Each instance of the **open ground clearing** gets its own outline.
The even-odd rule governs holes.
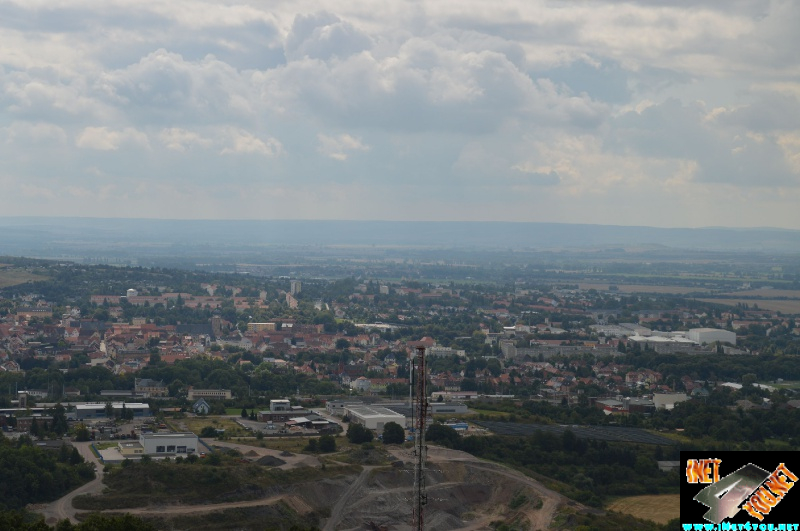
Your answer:
[[[607,509],[628,514],[640,518],[654,521],[657,523],[664,524],[671,520],[680,516],[680,495],[649,495],[645,496],[638,496],[623,498],[617,500],[610,505]]]
[[[653,285],[631,284],[619,284],[613,283],[580,283],[579,287],[584,290],[593,289],[600,291],[608,291],[609,286],[616,286],[619,293],[647,293],[670,294],[705,293],[710,291],[710,289],[692,286]]]
[[[291,470],[251,472],[247,463],[222,468],[200,464],[192,465],[141,466],[129,467],[113,475],[104,494],[79,499],[81,509],[126,511],[157,522],[167,528],[220,529],[260,529],[265,524],[259,518],[277,518],[331,530],[362,529],[371,522],[399,531],[409,529],[413,483],[412,455],[407,448],[377,446],[368,452],[383,456],[362,466],[329,464],[323,468],[313,456],[297,456]],[[474,530],[492,528],[492,522],[506,522],[516,528],[547,529],[560,509],[566,507],[583,514],[597,513],[545,487],[536,480],[501,465],[479,460],[471,454],[430,446],[427,479],[429,503],[426,508],[426,528]],[[257,448],[252,454],[270,453],[275,451]],[[139,486],[148,484],[148,493],[142,493]],[[245,482],[235,483],[232,476],[242,478]],[[219,443],[231,448],[234,443]]]
[[[796,300],[782,300],[760,299],[736,298],[716,299],[718,298],[703,298],[697,300],[704,302],[731,306],[735,306],[740,303],[748,305],[751,309],[755,304],[761,309],[776,311],[788,314],[795,314],[800,313],[800,299]]]
[[[732,292],[730,293],[725,293],[724,295],[735,297],[752,297],[768,299],[788,298],[789,299],[800,299],[800,290],[774,289],[767,289],[763,288],[759,289]]]
[[[22,283],[48,280],[50,277],[23,269],[9,267],[8,265],[0,264],[0,288],[18,285]]]

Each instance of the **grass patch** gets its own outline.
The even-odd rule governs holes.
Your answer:
[[[655,430],[644,430],[653,434],[682,443],[689,443],[696,442],[695,440],[687,436],[682,433],[673,431],[669,431],[663,432]]]
[[[781,389],[787,389],[800,390],[800,381],[785,381],[776,383],[771,381],[762,381],[761,384],[767,385]]]
[[[242,427],[233,420],[226,417],[208,416],[201,416],[199,417],[185,418],[171,423],[175,428],[179,425],[184,426],[190,431],[198,435],[204,427],[210,426],[216,429],[224,429],[225,438],[245,437],[249,437],[253,436],[253,432],[247,430]]]
[[[361,466],[328,464],[325,468],[303,467],[287,470],[274,469],[252,464],[243,464],[235,456],[223,457],[221,466],[213,466],[206,460],[199,460],[195,464],[167,462],[133,463],[127,466],[112,469],[105,477],[106,490],[103,495],[77,497],[74,503],[74,507],[85,510],[125,509],[155,505],[185,504],[196,505],[252,500],[272,496],[284,486],[318,482],[322,479],[345,475],[355,475],[361,472]]]
[[[204,531],[251,529],[265,529],[287,531],[291,529],[310,529],[315,528],[324,516],[315,512],[307,515],[301,515],[290,508],[287,504],[282,502],[274,504],[256,507],[229,509],[212,513],[176,516],[171,518],[163,518],[147,519],[159,529],[188,529]]]
[[[631,515],[641,519],[650,520],[661,524],[665,524],[670,520],[680,517],[680,495],[654,495],[627,497],[616,500],[608,505],[607,509]]]
[[[8,267],[0,267],[0,288],[8,287],[26,283],[27,282],[32,282],[49,280],[51,278],[46,275],[24,269]]]
[[[570,507],[564,507],[559,510],[550,526],[550,529],[561,530],[587,529],[608,530],[655,531],[663,531],[664,527],[660,524],[650,521],[639,519],[631,515],[617,512],[607,512],[603,514],[592,514],[579,512]]]

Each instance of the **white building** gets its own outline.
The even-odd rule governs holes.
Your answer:
[[[356,379],[350,381],[350,388],[354,390],[359,391],[366,392],[370,390],[371,386],[371,381],[365,377],[362,376]]]
[[[465,350],[457,350],[450,347],[437,346],[427,347],[427,356],[444,357],[449,356],[456,355],[462,358],[466,357],[466,353]]]
[[[347,407],[346,410],[351,422],[355,422],[360,424],[371,430],[383,430],[384,426],[389,422],[394,422],[404,427],[406,424],[406,420],[405,416],[387,408],[378,406],[354,406],[352,407]]]
[[[677,403],[690,400],[689,396],[684,393],[653,393],[653,399],[656,409],[663,409],[672,410]]]
[[[291,280],[290,283],[290,291],[291,295],[295,295],[299,294],[302,290],[302,282],[299,280]]]
[[[734,345],[736,344],[736,334],[733,332],[721,329],[707,328],[698,328],[694,329],[690,329],[687,333],[687,338],[699,344],[709,344],[717,341]]]
[[[288,412],[292,410],[290,400],[286,399],[270,399],[270,412]]]
[[[326,409],[329,414],[341,417],[346,413],[346,408],[351,407],[355,407],[364,405],[363,402],[357,401],[326,401]]]
[[[79,420],[99,418],[107,418],[106,403],[85,403],[75,405],[76,413],[76,418]],[[134,417],[146,417],[151,415],[148,403],[136,403],[112,402],[111,404],[114,417],[122,414],[123,409],[127,411],[133,411]]]
[[[188,400],[191,401],[201,398],[210,399],[232,399],[232,394],[230,389],[196,389],[190,388],[188,391]]]
[[[199,446],[199,440],[197,435],[188,432],[186,433],[144,433],[140,435],[139,442],[144,450],[144,454],[151,455],[176,454],[176,455],[197,453]]]

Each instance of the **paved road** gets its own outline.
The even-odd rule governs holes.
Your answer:
[[[102,482],[103,478],[103,466],[91,451],[89,442],[74,442],[73,444],[88,463],[95,463],[96,478],[80,487],[74,490],[57,500],[40,508],[35,511],[43,515],[48,525],[53,525],[59,520],[68,519],[75,523],[79,523],[76,519],[77,510],[73,507],[72,502],[76,496],[87,494],[98,494],[102,492],[105,487]]]

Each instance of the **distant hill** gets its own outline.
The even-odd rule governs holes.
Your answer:
[[[123,250],[170,248],[174,251],[228,248],[253,248],[275,246],[360,246],[490,250],[494,249],[551,250],[602,248],[660,248],[714,251],[754,251],[791,254],[800,252],[800,231],[769,228],[736,229],[732,228],[668,228],[550,223],[373,221],[303,221],[281,220],[252,221],[15,217],[0,218],[0,255],[65,256],[76,250]]]

